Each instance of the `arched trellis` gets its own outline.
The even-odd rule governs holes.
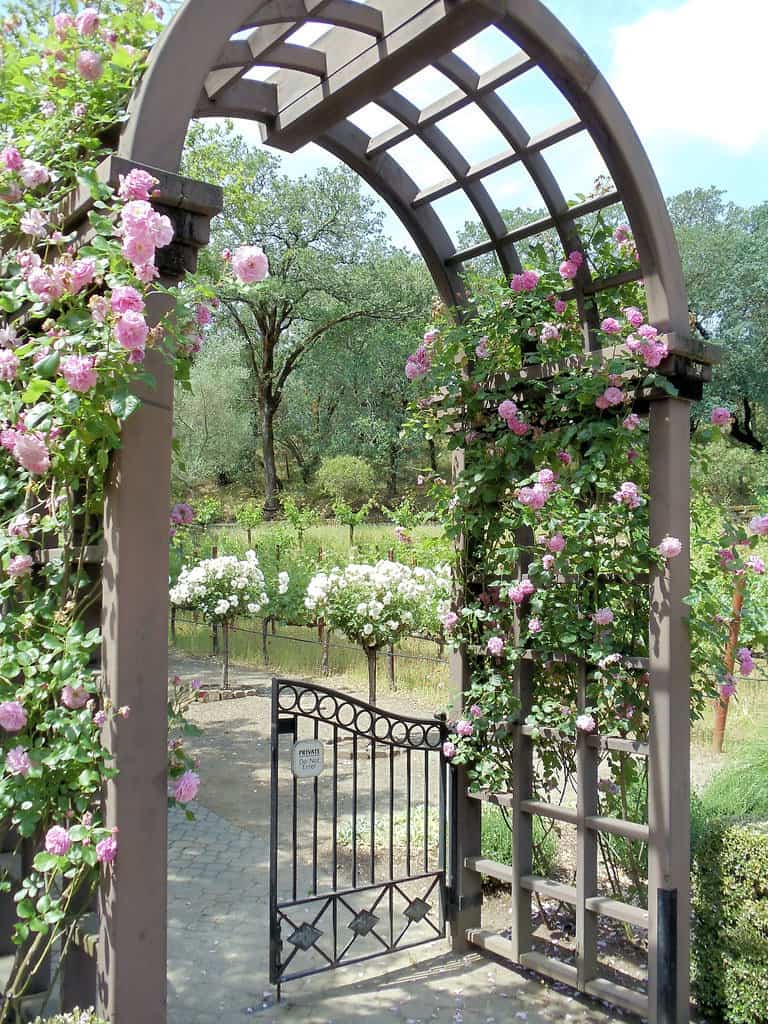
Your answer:
[[[671,355],[664,369],[679,385],[681,398],[657,397],[651,403],[651,539],[675,534],[688,548],[688,402],[697,393],[705,354],[688,336],[687,303],[677,249],[661,191],[636,134],[603,77],[571,34],[536,0],[229,0],[187,0],[156,46],[118,147],[119,159],[161,171],[164,204],[206,214],[177,173],[188,123],[195,117],[226,116],[258,121],[266,144],[290,151],[314,141],[355,170],[397,213],[426,262],[446,303],[462,304],[462,267],[478,256],[494,252],[506,273],[520,267],[516,243],[554,229],[566,252],[580,246],[580,219],[621,202],[637,243],[650,318],[666,336]],[[127,426],[105,514],[104,629],[105,687],[114,701],[133,706],[130,729],[113,739],[120,775],[108,788],[107,816],[121,827],[120,871],[101,896],[99,948],[99,1002],[116,1023],[165,1021],[165,744],[161,726],[165,695],[157,693],[166,664],[167,554],[158,540],[167,523],[172,390],[167,372],[159,368],[159,388]],[[682,556],[651,581],[649,666],[651,715],[649,791],[649,984],[647,1014],[652,1021],[688,1020],[689,655],[683,601],[688,588],[688,561]],[[613,180],[610,190],[570,206],[548,161],[548,149],[581,133],[592,139]],[[531,137],[499,90],[539,68],[560,91],[574,111],[568,122]],[[479,852],[479,807],[459,793],[457,805],[462,822],[453,928],[457,949],[479,926],[479,877],[470,860]],[[514,165],[526,170],[548,214],[536,223],[509,230],[493,200],[486,179]],[[483,162],[472,162],[441,125],[443,118],[472,106],[494,125],[507,147]],[[520,49],[497,67],[479,74],[453,50],[492,25]],[[595,890],[583,873],[577,896],[580,919],[578,986],[597,995],[612,996],[595,975],[586,943],[594,936],[594,915],[612,908],[586,907]],[[458,250],[435,204],[454,193],[462,193],[489,237],[468,249]],[[395,147],[415,138],[446,166],[449,177],[421,189],[396,158]],[[422,109],[397,90],[399,85],[428,66],[436,69],[456,87]],[[619,281],[590,279],[584,268],[572,286],[584,323],[585,350],[595,347],[593,298]],[[373,102],[395,119],[395,126],[372,136],[353,122],[354,114]],[[292,35],[308,23],[328,27],[312,46],[297,45]],[[516,892],[519,926],[512,955],[525,956],[525,900]],[[596,811],[580,798],[579,830],[594,837]]]

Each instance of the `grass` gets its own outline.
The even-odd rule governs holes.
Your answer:
[[[725,737],[725,752],[736,752],[741,745],[768,735],[768,676],[761,671],[753,677],[739,681],[737,695],[730,700]],[[711,746],[714,720],[714,704],[707,709],[703,718],[692,724],[692,742],[694,746],[707,747]]]
[[[268,633],[269,664],[263,662],[261,624],[258,620],[244,620],[230,636],[230,656],[233,664],[263,669],[280,674],[321,679],[321,650],[316,629],[276,624],[277,636]],[[407,639],[396,648],[395,677],[397,690],[416,692],[437,710],[447,703],[449,696],[449,672],[447,664],[417,658],[438,658],[438,646],[433,642]],[[361,649],[353,646],[344,637],[333,634],[331,638],[329,657],[330,672],[337,685],[349,681],[358,684],[367,683],[367,660]],[[180,611],[174,646],[176,650],[195,656],[211,656],[211,628],[204,624],[188,625],[192,613]],[[377,682],[379,694],[390,690],[386,658],[383,653],[379,659]]]

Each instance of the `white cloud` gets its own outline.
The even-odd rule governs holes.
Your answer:
[[[768,140],[768,106],[765,102],[766,42],[768,35],[768,2],[762,0],[687,0],[673,10],[653,10],[632,24],[615,29],[613,63],[609,79],[643,138],[711,142],[742,153]]]

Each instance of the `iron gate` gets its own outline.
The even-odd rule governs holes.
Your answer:
[[[445,937],[447,765],[441,751],[447,728],[443,716],[428,721],[392,713],[321,686],[278,678],[273,680],[271,738],[270,925],[270,981],[280,989],[281,983],[427,943]]]

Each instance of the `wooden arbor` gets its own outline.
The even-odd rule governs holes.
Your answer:
[[[462,303],[462,267],[478,256],[493,252],[507,275],[520,267],[515,243],[553,228],[567,252],[580,247],[580,219],[602,208],[622,203],[638,247],[650,319],[666,337],[671,355],[662,369],[677,383],[681,397],[654,399],[651,406],[651,541],[671,533],[689,550],[688,399],[696,396],[705,355],[688,336],[688,313],[679,257],[662,196],[646,155],[613,93],[588,56],[539,0],[263,0],[187,0],[156,47],[118,148],[119,158],[166,173],[184,211],[184,180],[176,178],[187,125],[193,117],[230,116],[259,121],[265,143],[290,151],[314,141],[358,172],[397,213],[429,266],[444,301]],[[104,615],[105,678],[110,699],[134,708],[116,754],[121,775],[108,791],[108,815],[121,829],[120,867],[109,891],[102,894],[98,951],[100,1004],[115,1024],[165,1021],[165,740],[159,724],[165,713],[167,562],[163,544],[169,492],[170,387],[167,378],[128,426],[107,504]],[[682,555],[652,580],[650,607],[649,872],[649,988],[647,1014],[652,1021],[688,1020],[689,838],[689,658],[683,599],[688,589],[688,559]],[[576,135],[592,138],[614,185],[595,199],[570,207],[548,159],[560,144]],[[479,851],[479,805],[459,794],[460,863],[453,934],[458,949],[480,924],[479,879],[471,860]],[[543,72],[573,108],[569,121],[532,137],[504,99],[505,85]],[[490,180],[512,167],[525,170],[547,212],[543,220],[508,231],[491,196]],[[597,914],[612,909],[594,904],[593,868],[585,862],[575,896],[580,925],[578,987],[598,993],[590,942]],[[467,107],[491,125],[503,143],[496,154],[473,164],[442,122]],[[452,51],[492,26],[520,48],[496,68],[479,73]],[[488,238],[466,250],[457,249],[439,212],[441,199],[463,195]],[[445,178],[421,189],[397,159],[398,145],[414,139],[445,166]],[[617,280],[591,280],[583,269],[573,287],[583,317],[585,351],[593,348],[593,302]],[[447,79],[446,93],[422,109],[397,87],[430,66]],[[393,125],[371,136],[355,124],[355,114],[371,102],[390,114]],[[581,802],[577,825],[584,840],[605,825]],[[310,22],[328,28],[310,48],[296,43],[293,33]],[[525,927],[519,924],[514,956],[525,957]],[[526,866],[517,861],[512,874],[518,891]],[[529,813],[515,796],[518,824]],[[147,536],[154,536],[152,556],[147,558]]]

